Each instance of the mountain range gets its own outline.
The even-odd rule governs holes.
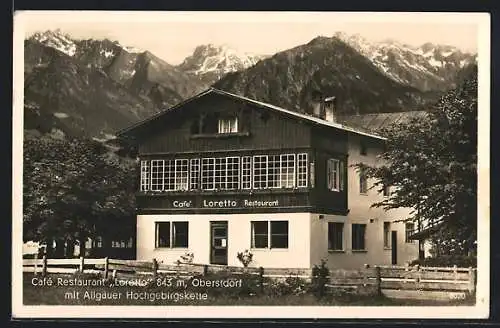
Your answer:
[[[192,55],[187,58],[177,67],[188,74],[198,77],[204,82],[211,85],[227,74],[232,72],[244,70],[254,65],[261,60],[266,58],[266,55],[258,55],[239,52],[225,45],[218,46],[211,44],[201,45],[196,47]]]
[[[422,91],[445,91],[448,89],[456,87],[457,78],[457,74],[466,67],[476,63],[477,59],[477,55],[463,52],[459,49],[455,47],[447,45],[439,45],[430,43],[426,43],[418,47],[411,46],[394,40],[387,40],[382,42],[372,43],[368,41],[359,34],[353,35],[347,35],[346,33],[338,32],[333,35],[348,44],[369,59],[377,67],[389,77],[397,82],[415,87]]]
[[[424,109],[448,89],[453,88],[476,61],[476,55],[465,53],[451,46],[425,44],[420,47],[412,47],[393,41],[370,43],[361,37],[338,33],[331,37],[318,37],[305,44],[271,55],[241,53],[224,45],[200,45],[180,65],[172,65],[148,51],[129,47],[112,40],[78,40],[58,30],[35,33],[24,41],[24,103],[25,131],[29,134],[52,133],[58,135],[85,135],[101,140],[112,139],[117,130],[166,109],[211,86],[302,112],[310,112],[313,94],[318,92],[326,96],[337,96],[338,110],[345,115],[376,113],[401,112]]]

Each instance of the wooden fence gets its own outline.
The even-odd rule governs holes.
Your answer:
[[[467,293],[475,296],[476,288],[476,268],[400,266],[380,266],[370,267],[366,266],[360,269],[331,269],[327,278],[326,288],[355,289],[372,293],[385,294],[391,297],[414,298],[449,298],[454,295],[458,298],[462,297]],[[123,260],[106,258],[94,259],[83,258],[69,259],[48,259],[44,257],[40,259],[23,259],[23,271],[44,275],[48,273],[58,273],[71,274],[77,272],[97,273],[106,278],[117,278],[140,274],[156,276],[160,274],[172,274],[183,276],[206,275],[210,273],[225,272],[232,274],[241,274],[245,273],[259,276],[261,280],[261,286],[264,286],[264,278],[283,279],[290,277],[296,277],[310,281],[312,277],[312,269],[296,269],[249,267],[248,268],[219,265],[193,264],[169,264],[159,263],[154,259],[150,261]]]

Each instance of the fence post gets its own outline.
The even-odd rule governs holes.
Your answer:
[[[84,256],[81,256],[80,259],[79,270],[82,274],[84,271]]]
[[[475,295],[476,291],[476,275],[477,273],[475,268],[469,267],[469,284],[468,288],[469,292],[471,295]]]
[[[416,276],[415,281],[416,283],[420,283],[421,278],[421,274],[420,265],[418,264],[416,265],[415,266],[416,272]]]
[[[156,259],[154,258],[153,257],[152,264],[153,276],[156,280],[157,277],[158,271],[158,263]]]
[[[369,272],[370,266],[369,264],[365,264],[363,265],[364,269],[364,273],[363,284],[364,286],[368,286],[370,282],[370,274]],[[328,282],[332,281],[331,280],[331,278],[329,276]]]
[[[458,280],[458,278],[457,265],[454,265],[453,268],[454,276],[454,280]]]
[[[374,268],[375,272],[376,290],[376,294],[377,296],[381,296],[382,295],[381,286],[381,269],[379,266],[375,266]]]
[[[37,275],[38,273],[38,253],[35,253],[34,256],[34,275]]]
[[[45,255],[43,255],[42,268],[42,276],[44,276],[44,278],[47,274],[47,256]]]
[[[261,293],[263,293],[264,289],[264,269],[261,265],[261,267],[259,267],[259,284]]]
[[[208,273],[208,265],[205,264],[203,267],[203,276],[206,276]]]
[[[107,257],[105,257],[104,272],[104,278],[107,279],[108,279],[109,269],[109,258]]]

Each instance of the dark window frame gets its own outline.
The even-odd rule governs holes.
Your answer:
[[[415,229],[415,225],[414,222],[406,222],[405,225],[405,243],[412,243],[415,241],[411,239],[408,238],[414,233]],[[408,229],[408,228],[411,224],[411,229]]]
[[[251,249],[289,249],[289,239],[290,235],[289,230],[289,220],[255,220],[251,222]],[[286,232],[282,231],[276,232],[278,224],[286,224]],[[262,232],[256,233],[256,224],[261,226],[259,230],[266,231]],[[261,237],[258,245],[256,241],[257,238],[255,237]],[[262,241],[263,236],[265,240],[265,246]],[[279,244],[284,241],[285,243]],[[265,229],[261,228],[265,227]]]
[[[344,234],[345,224],[342,222],[328,222],[328,250],[331,251],[344,251],[345,249],[344,241],[345,237]],[[339,239],[339,234],[340,236],[340,242]]]
[[[167,248],[169,249],[180,248],[184,249],[189,247],[189,221],[156,221],[155,224],[155,248]],[[178,232],[181,226],[185,226],[185,231]],[[163,242],[160,236],[160,234],[163,234]],[[166,226],[161,231],[160,230],[162,226]]]
[[[390,249],[391,247],[391,222],[385,221],[387,222],[383,222],[383,245],[384,249]]]
[[[360,167],[359,170],[359,193],[363,195],[366,195],[368,192],[368,179],[366,169],[365,167]]]
[[[367,251],[366,244],[366,232],[367,224],[360,224],[354,223],[352,224],[351,245],[351,249],[354,251]]]

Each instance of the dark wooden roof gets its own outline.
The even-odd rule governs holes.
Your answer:
[[[214,88],[211,88],[170,108],[135,124],[118,132],[118,136],[133,134],[134,130],[144,127],[154,120],[180,108],[186,104],[209,94],[216,94],[243,101],[254,105],[290,116],[313,124],[342,130],[353,133],[378,139],[385,140],[385,138],[367,129],[353,127],[337,122],[333,122],[329,121],[309,115],[296,112],[270,104],[262,102]]]
[[[380,133],[381,129],[387,128],[396,124],[406,123],[410,120],[414,118],[419,118],[423,119],[427,117],[428,113],[427,111],[407,111],[409,112],[385,113],[378,113],[355,115],[342,116],[338,118],[341,122],[352,127],[373,133]]]

